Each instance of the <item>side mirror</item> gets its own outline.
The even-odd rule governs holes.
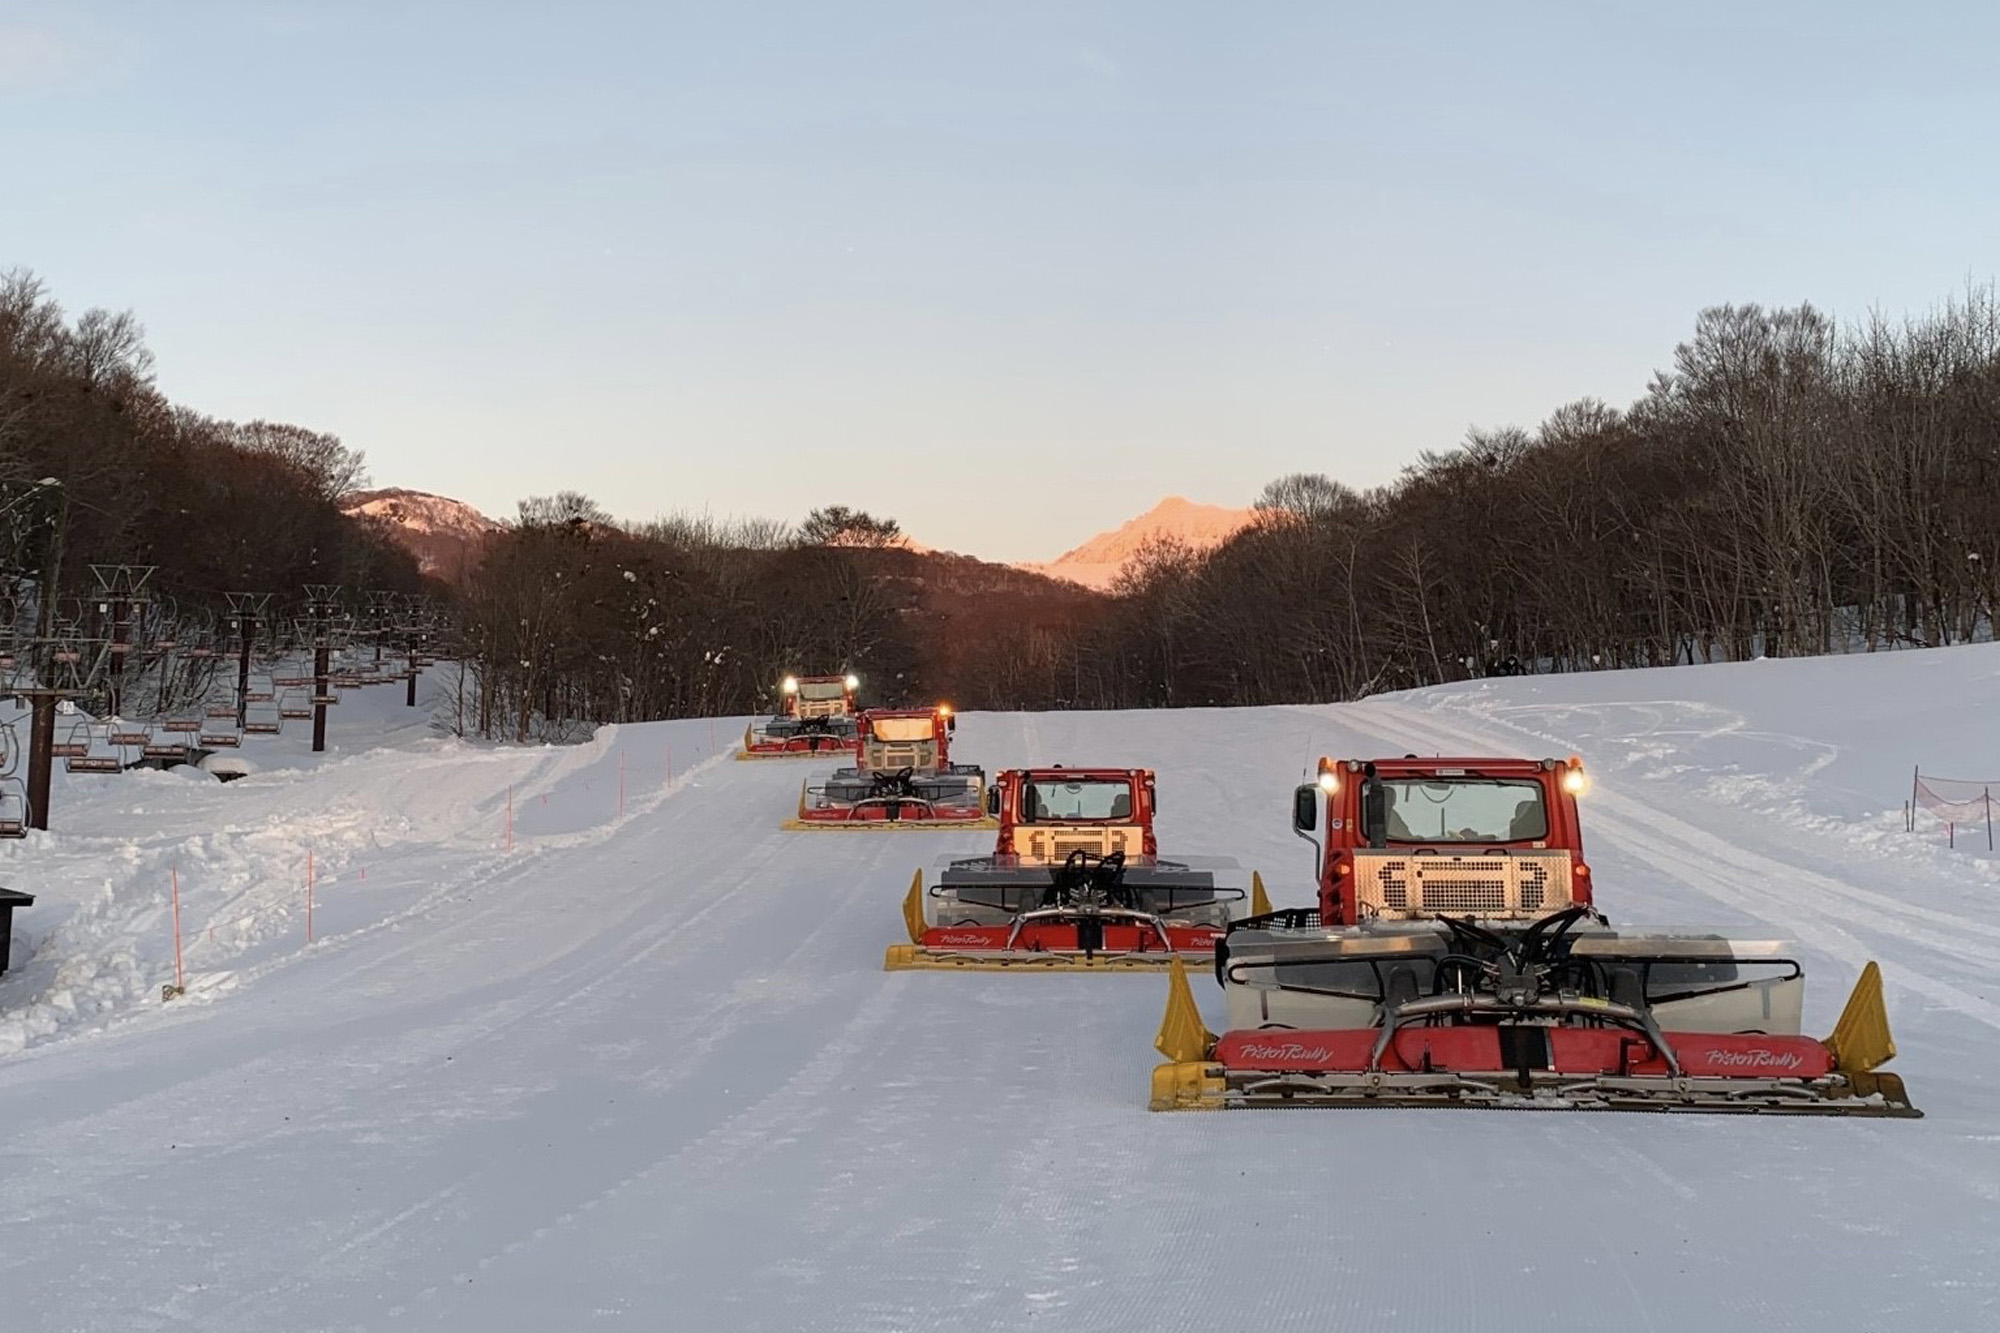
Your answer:
[[[1295,788],[1292,821],[1294,832],[1309,833],[1316,829],[1319,804],[1322,797],[1321,789],[1315,784],[1306,784]]]
[[[1000,813],[1001,793],[999,786],[990,786],[985,793],[985,809],[987,814],[997,818]]]
[[[949,714],[946,719],[946,726],[948,734],[955,734],[957,721],[956,714]]]
[[[1363,831],[1370,847],[1379,849],[1386,846],[1386,834],[1387,796],[1386,789],[1378,783],[1371,781],[1364,786],[1361,799]]]
[[[1152,813],[1157,814],[1159,810],[1159,804],[1156,783],[1149,781],[1147,784],[1146,795]]]

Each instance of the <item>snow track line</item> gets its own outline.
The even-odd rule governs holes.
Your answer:
[[[591,952],[574,967],[535,974],[532,993],[504,1006],[507,1013],[451,1047],[460,1058],[511,1039],[528,1023],[561,1025],[562,1014],[600,1009],[599,999],[638,966],[648,962],[702,920],[732,904],[754,900],[762,867],[803,846],[796,835],[778,835],[751,841],[752,861],[728,860],[734,883],[693,917],[666,920],[660,929],[620,938],[618,958],[606,966],[602,957]],[[673,1062],[642,1071],[650,1092],[663,1095],[699,1074],[708,1058],[731,1043],[745,1023],[769,1018],[765,1001],[719,991],[676,1017],[675,1028],[693,1037],[675,1046]],[[685,1143],[669,1158],[599,1191],[564,1210],[565,1220],[580,1216],[635,1182],[678,1162],[715,1157],[715,1144],[760,1107],[790,1108],[787,1116],[766,1116],[796,1126],[803,1122],[792,1099],[800,1096],[800,1079],[831,1077],[866,1044],[858,1038],[823,1046],[819,1055],[748,1109],[739,1109],[702,1138]],[[881,884],[857,882],[848,885],[838,901],[828,902],[803,938],[788,932],[766,938],[786,949],[779,957],[755,964],[756,972],[821,975],[827,969],[807,966],[811,958],[842,947],[837,936],[861,914],[851,901],[867,895],[881,902],[884,939],[895,918],[889,907],[895,884],[886,878]],[[550,1235],[552,1227],[538,1227],[484,1254],[473,1265],[481,1270]],[[369,1243],[426,1214],[421,1205],[375,1227],[353,1245]],[[776,1130],[760,1128],[738,1132],[743,1152],[769,1146]],[[248,1313],[257,1302],[285,1294],[289,1287],[282,1283],[225,1312]],[[886,861],[894,854],[898,835],[884,835],[872,861]],[[746,773],[744,783],[761,804],[765,783]],[[445,1192],[461,1192],[476,1175],[453,1182]],[[879,987],[871,1005],[890,1003]],[[734,849],[716,848],[716,856],[736,856]],[[864,1012],[848,1022],[849,1029],[868,1016]],[[870,967],[879,959],[879,950],[869,951]]]

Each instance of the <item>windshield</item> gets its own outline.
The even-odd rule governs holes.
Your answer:
[[[834,700],[844,698],[845,694],[844,683],[838,680],[825,682],[809,681],[801,681],[799,685],[799,696],[804,699],[816,701]]]
[[[871,728],[874,739],[884,742],[905,742],[928,741],[934,736],[934,724],[927,714],[922,717],[898,718],[880,718],[871,720]]]
[[[1467,779],[1386,780],[1381,783],[1386,799],[1386,839],[1391,842],[1467,842],[1488,843],[1541,840],[1548,836],[1548,817],[1541,784],[1530,781]]]
[[[1071,820],[1130,820],[1133,807],[1131,785],[1128,781],[1105,779],[1037,779],[1026,784],[1023,791],[1021,817],[1025,821],[1061,822]]]

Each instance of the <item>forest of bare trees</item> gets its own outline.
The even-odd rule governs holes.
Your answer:
[[[1711,308],[1641,400],[1624,412],[1590,400],[1562,406],[1536,429],[1475,432],[1457,449],[1425,455],[1390,486],[1360,494],[1322,476],[1288,477],[1266,488],[1263,521],[1203,559],[1162,549],[1131,571],[1103,630],[1050,673],[1043,701],[1117,707],[1322,701],[1494,673],[1566,671],[1949,644],[1991,634],[2000,583],[2000,309],[1991,290],[1977,290],[1922,319],[1842,329],[1814,309]]]
[[[379,535],[344,518],[334,500],[365,477],[363,457],[330,435],[283,423],[219,421],[168,401],[156,387],[141,328],[132,315],[92,309],[72,319],[35,276],[18,270],[0,273],[0,592],[0,634],[41,633],[63,601],[87,601],[94,588],[91,565],[153,566],[149,589],[195,619],[221,611],[227,591],[270,593],[282,599],[310,583],[409,593],[422,589],[413,559]]]
[[[1535,429],[1474,430],[1457,448],[1424,454],[1390,485],[1362,492],[1315,472],[1270,482],[1254,525],[1207,553],[1162,541],[1140,555],[1108,596],[962,557],[910,550],[893,519],[830,505],[798,523],[677,518],[627,525],[573,491],[527,499],[454,594],[455,649],[469,667],[454,726],[494,738],[566,737],[601,722],[762,711],[784,671],[858,671],[879,703],[950,699],[967,708],[1155,707],[1328,701],[1470,677],[1948,644],[1991,635],[2000,590],[2000,300],[1978,288],[1920,318],[1843,327],[1813,309],[1711,308],[1638,402],[1623,410],[1590,399],[1564,405]],[[312,583],[409,593],[424,587],[412,559],[378,529],[343,517],[335,501],[367,481],[363,457],[333,436],[286,423],[217,421],[164,399],[134,317],[93,310],[71,319],[33,276],[13,271],[0,284],[0,591],[36,590],[28,615],[88,593],[91,564],[157,565],[156,588],[197,609],[233,590],[282,592]]]
[[[1165,541],[1141,553],[1108,598],[1021,575],[982,583],[940,558],[893,550],[895,523],[841,510],[815,512],[800,529],[677,522],[619,530],[581,496],[531,502],[474,584],[464,610],[490,674],[482,731],[526,736],[535,717],[585,722],[765,708],[781,670],[860,670],[884,702],[942,696],[980,708],[1149,707],[1319,702],[1484,675],[1584,670],[1947,644],[1991,634],[2000,554],[2000,304],[1978,289],[1922,319],[1841,329],[1815,309],[1712,308],[1638,403],[1623,411],[1589,399],[1561,407],[1537,428],[1475,431],[1457,448],[1423,455],[1391,485],[1363,493],[1318,473],[1284,477],[1264,488],[1259,522],[1205,554]]]

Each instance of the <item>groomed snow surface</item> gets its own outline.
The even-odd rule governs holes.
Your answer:
[[[787,834],[777,828],[814,763],[728,761],[742,724],[699,721],[610,729],[578,749],[496,749],[438,737],[389,690],[366,691],[336,710],[331,755],[307,755],[303,731],[249,749],[260,771],[233,783],[157,772],[58,780],[52,832],[0,848],[0,882],[40,895],[17,919],[12,971],[0,978],[0,1328],[10,1330],[580,1329],[1547,1330],[1980,1330],[2000,1327],[2000,877],[1982,836],[1901,829],[1912,765],[1953,778],[2000,777],[2000,649],[1987,648],[1481,683],[1329,708],[966,716],[955,751],[992,769],[1031,762],[1133,764],[1160,770],[1162,847],[1261,867],[1279,905],[1311,901],[1310,850],[1288,832],[1288,791],[1317,754],[1583,753],[1596,775],[1585,824],[1601,905],[1618,921],[1798,940],[1813,1031],[1828,1028],[1863,962],[1879,958],[1918,1122],[1391,1110],[1158,1115],[1144,1109],[1165,980],[1154,975],[1022,976],[881,972],[912,868],[983,847],[991,833]],[[189,993],[173,1001],[172,886],[177,874]],[[1195,993],[1216,1023],[1217,989],[1199,978]]]

